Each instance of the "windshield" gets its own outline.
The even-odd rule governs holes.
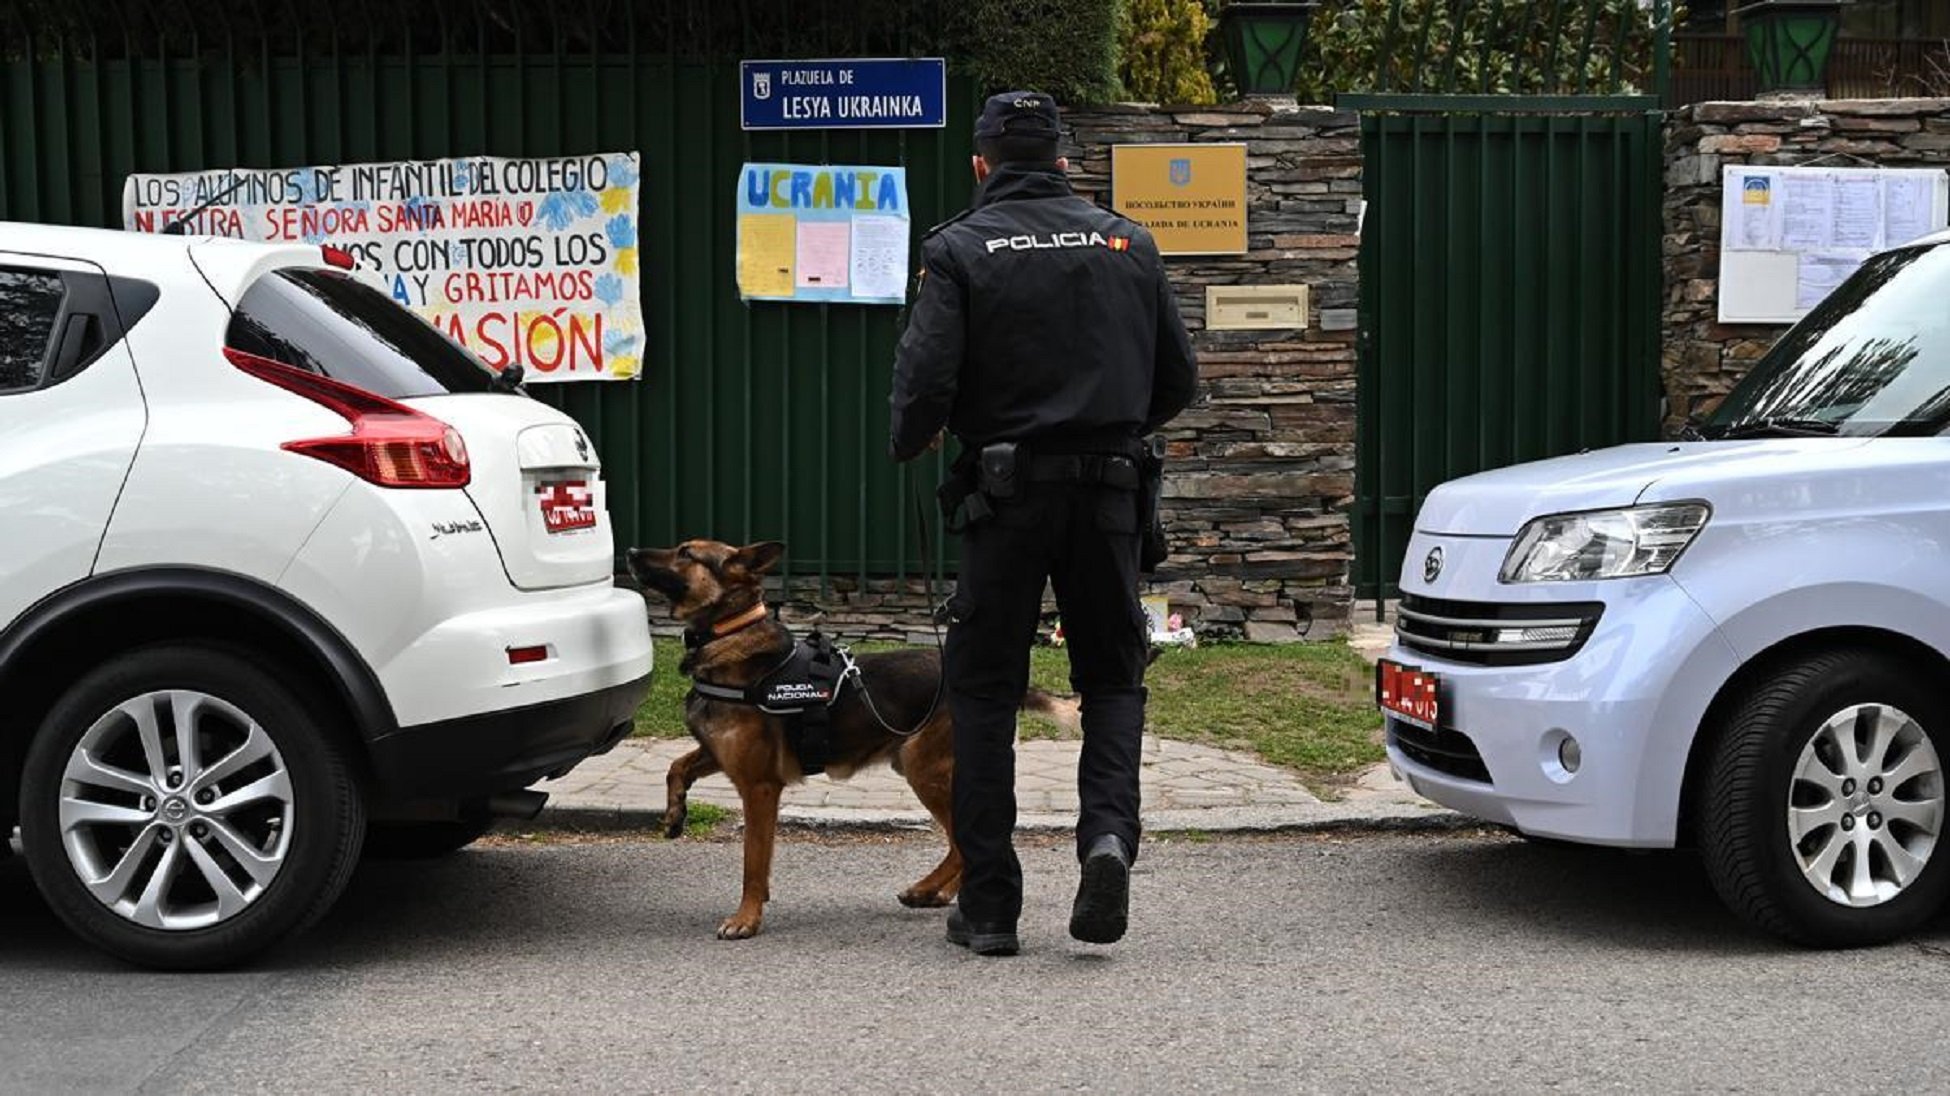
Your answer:
[[[391,399],[493,391],[496,377],[485,365],[426,321],[380,292],[337,270],[286,267],[257,280],[245,294],[235,311],[227,335],[227,346],[333,379]]]
[[[1950,245],[1898,250],[1873,257],[1774,346],[1720,407],[1703,433],[1714,438],[1765,434],[1865,436],[1938,434],[1950,426]]]

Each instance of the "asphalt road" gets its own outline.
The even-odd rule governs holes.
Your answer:
[[[941,913],[903,910],[892,895],[931,865],[937,846],[922,838],[782,844],[766,935],[747,943],[716,942],[711,932],[735,902],[738,846],[724,842],[627,841],[474,849],[432,866],[368,865],[323,928],[252,971],[166,977],[122,968],[71,942],[35,897],[19,863],[0,864],[0,1088],[9,1091],[403,1091],[1106,1092],[1944,1091],[1950,1084],[1950,925],[1906,944],[1852,953],[1799,952],[1750,935],[1722,911],[1690,858],[1534,847],[1500,837],[1444,836],[1154,842],[1139,863],[1133,935],[1114,949],[1075,944],[1063,933],[1075,860],[1060,842],[1025,850],[1030,881],[1022,957],[980,960],[941,942]]]

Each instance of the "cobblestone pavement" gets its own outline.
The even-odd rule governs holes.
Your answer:
[[[1271,831],[1342,827],[1427,828],[1463,825],[1468,821],[1416,795],[1383,764],[1372,766],[1324,796],[1311,791],[1295,774],[1247,754],[1146,735],[1142,753],[1141,788],[1145,826],[1150,830]],[[693,747],[690,740],[631,739],[607,755],[588,760],[563,780],[537,785],[552,796],[543,819],[565,825],[654,826],[665,806],[665,775],[672,760]],[[843,827],[926,827],[931,820],[902,778],[883,766],[839,782],[819,775],[785,791],[780,812],[784,824]],[[1075,777],[1081,742],[1037,739],[1017,743],[1017,792],[1020,830],[1061,830],[1073,828],[1078,805]],[[1391,620],[1375,620],[1372,602],[1358,609],[1349,643],[1370,661],[1382,655],[1393,638]],[[736,809],[739,797],[721,774],[699,781],[691,800]]]
[[[1146,735],[1142,755],[1141,784],[1146,826],[1155,829],[1287,829],[1350,823],[1414,825],[1447,824],[1452,817],[1397,783],[1384,765],[1371,768],[1325,802],[1292,773],[1246,754]],[[551,795],[548,813],[559,821],[649,824],[664,810],[666,773],[672,760],[692,747],[691,740],[631,739],[607,755],[590,759],[564,779],[537,786]],[[821,774],[785,791],[781,819],[794,824],[833,825],[926,826],[929,817],[902,778],[882,766],[836,782]],[[1073,825],[1078,805],[1075,778],[1080,742],[1029,739],[1017,746],[1018,810],[1022,829],[1064,829]],[[720,774],[700,781],[691,792],[692,800],[736,809],[739,798],[727,779]]]

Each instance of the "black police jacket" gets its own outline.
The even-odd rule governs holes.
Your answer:
[[[1060,168],[1012,166],[991,173],[972,209],[927,233],[922,242],[924,260],[918,293],[899,344],[892,385],[890,451],[897,461],[919,456],[945,424],[969,448],[999,441],[1137,436],[1163,425],[1191,402],[1197,366],[1157,247],[1147,230],[1074,194]]]

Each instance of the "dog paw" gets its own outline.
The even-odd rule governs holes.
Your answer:
[[[952,897],[937,890],[914,887],[902,892],[898,897],[902,905],[911,908],[942,908],[952,903]]]
[[[748,939],[757,935],[760,930],[760,921],[755,918],[747,918],[741,915],[735,915],[724,921],[717,931],[717,938],[723,940],[733,940]]]
[[[666,811],[663,834],[665,838],[674,840],[682,836],[685,829],[687,810],[681,806],[672,811]]]

